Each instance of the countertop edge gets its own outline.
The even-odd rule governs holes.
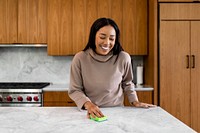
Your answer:
[[[69,89],[68,85],[69,86],[70,85],[64,84],[52,84],[44,88],[43,89],[44,93],[46,91],[68,91]],[[135,88],[136,91],[153,91],[154,89],[154,88],[148,85],[136,85]]]

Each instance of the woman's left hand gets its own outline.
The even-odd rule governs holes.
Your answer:
[[[144,103],[138,101],[134,101],[133,103],[132,101],[132,106],[137,107],[143,108],[156,107],[156,105]]]

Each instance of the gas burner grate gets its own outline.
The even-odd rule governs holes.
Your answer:
[[[51,84],[48,82],[0,82],[0,89],[41,89]]]

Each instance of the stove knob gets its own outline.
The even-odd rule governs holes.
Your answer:
[[[38,96],[34,96],[33,100],[34,98],[34,101],[39,101],[39,100]]]
[[[23,101],[23,97],[21,96],[19,96],[17,97],[18,101]]]
[[[31,96],[27,96],[26,100],[27,98],[27,101],[32,101],[32,97]]]
[[[12,101],[13,100],[12,96],[7,96],[7,101]]]

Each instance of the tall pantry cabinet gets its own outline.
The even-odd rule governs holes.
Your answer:
[[[160,106],[185,123],[190,126],[197,131],[200,132],[200,84],[198,76],[200,75],[200,59],[199,61],[200,53],[200,4],[195,3],[160,3],[159,7],[160,9],[160,24],[159,37],[160,35],[159,44],[160,78]]]

